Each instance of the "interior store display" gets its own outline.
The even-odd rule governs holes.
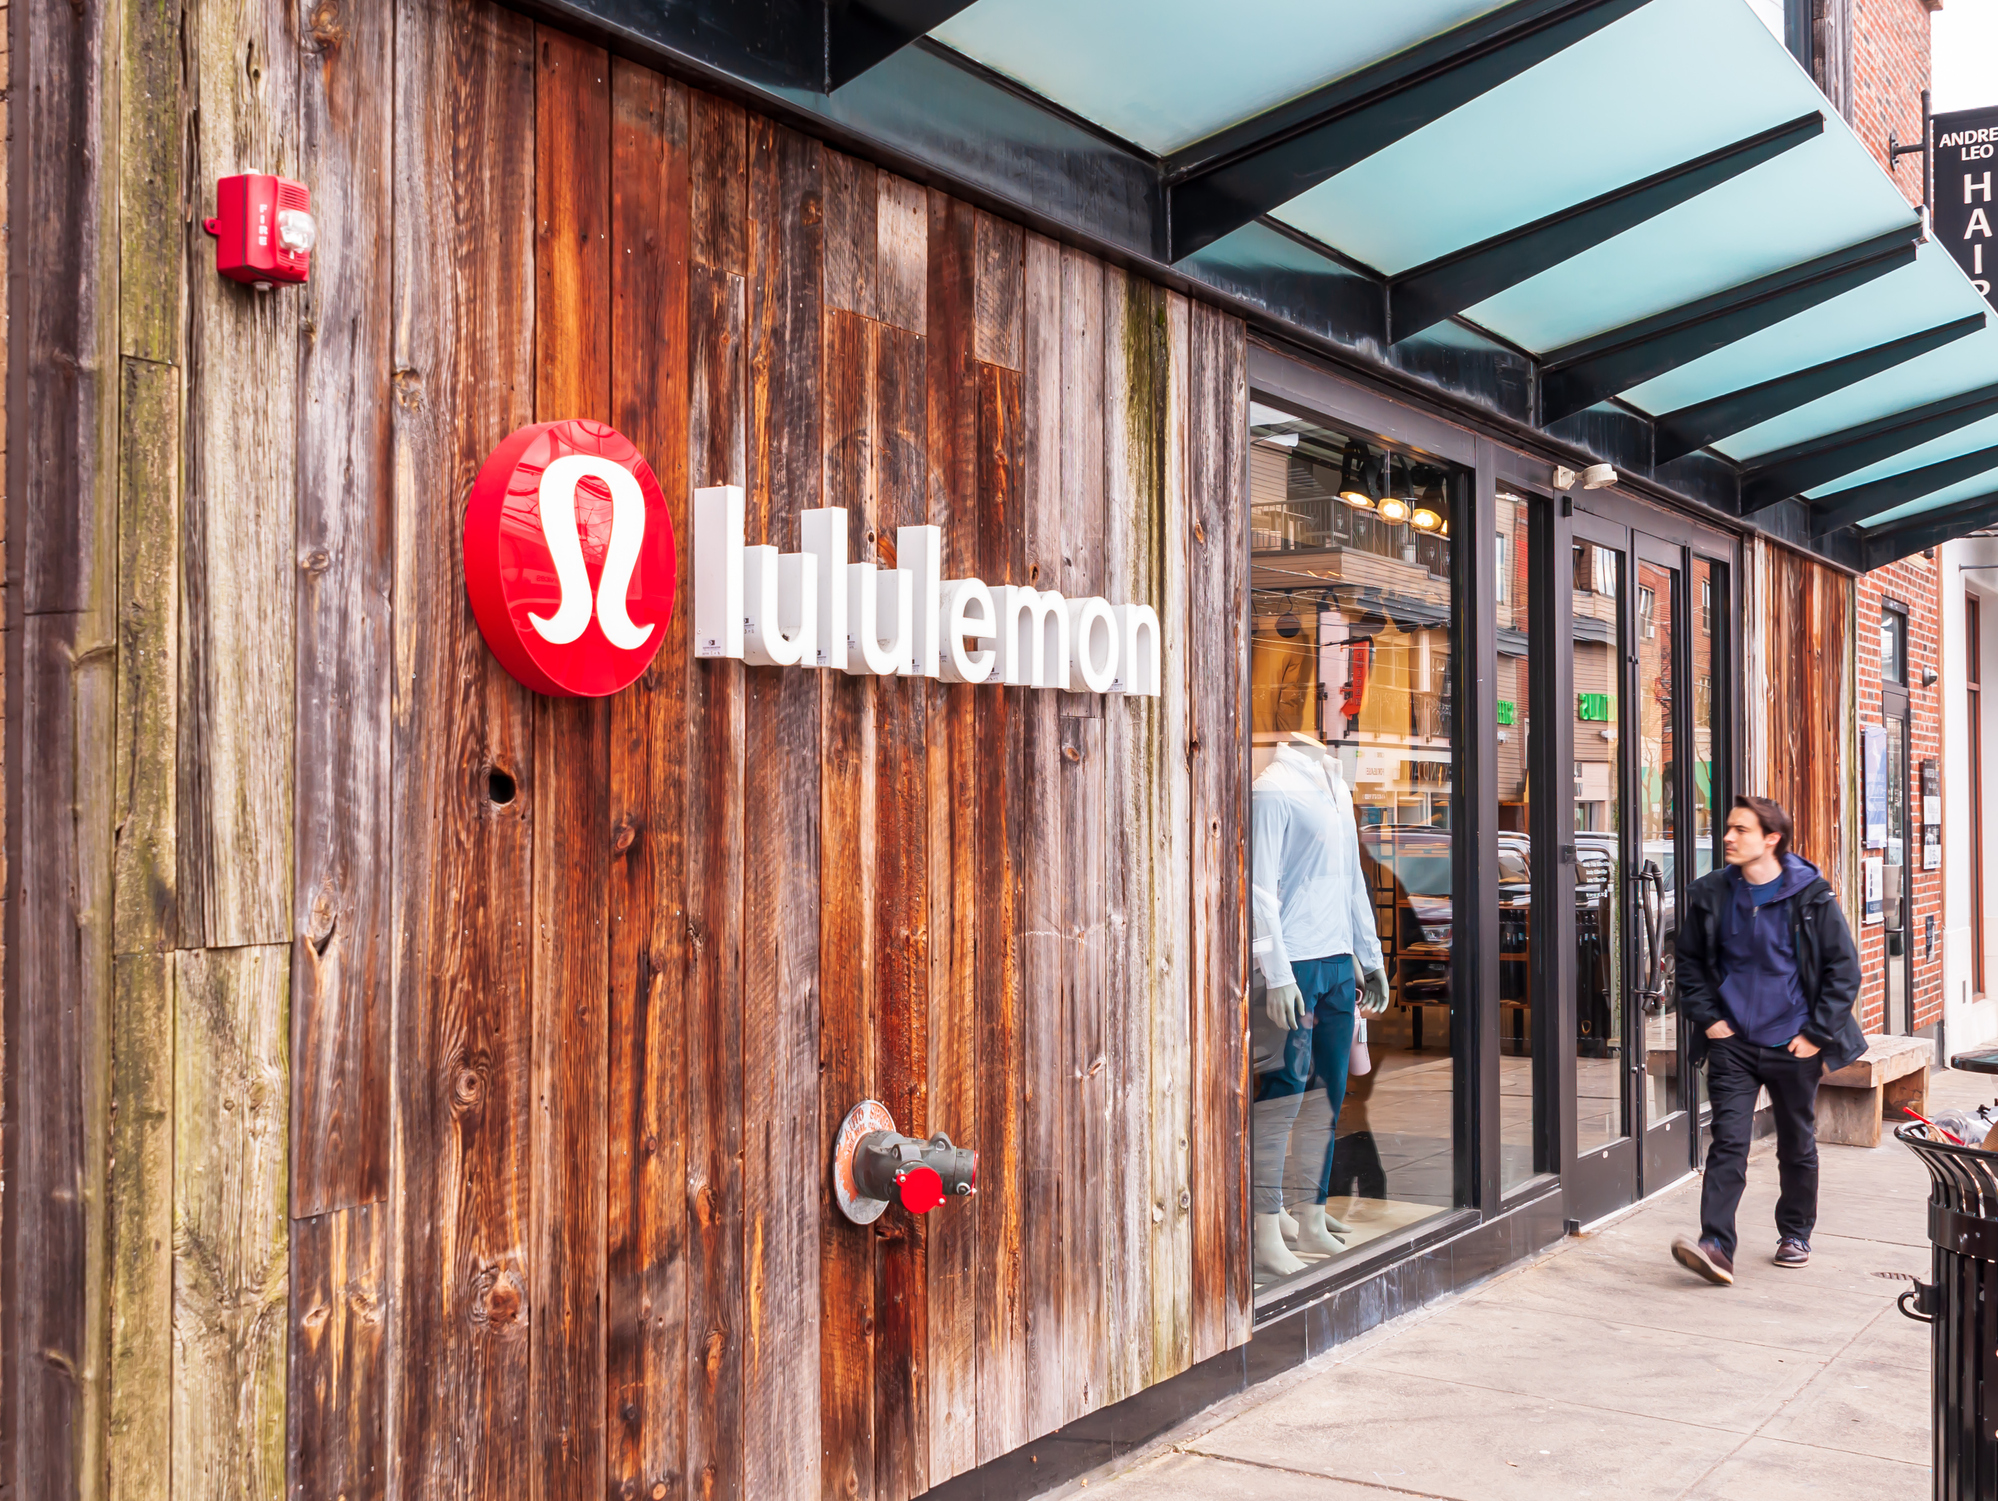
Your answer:
[[[1257,1287],[1271,1289],[1455,1204],[1452,988],[1454,730],[1449,531],[1467,475],[1258,403],[1252,418],[1252,690],[1255,775],[1250,803],[1255,965],[1252,974],[1252,1186]]]

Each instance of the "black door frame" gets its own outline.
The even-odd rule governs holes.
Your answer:
[[[1881,718],[1890,752],[1898,748],[1901,856],[1898,930],[1882,924],[1883,1001],[1882,1029],[1890,1037],[1913,1034],[1913,958],[1915,942],[1913,919],[1913,880],[1916,849],[1911,836],[1916,826],[1913,798],[1918,796],[1912,753],[1911,693],[1906,683],[1887,683],[1881,687]],[[1882,614],[1895,613],[1901,618],[1901,669],[1905,677],[1909,671],[1909,612],[1894,604],[1883,604]],[[1896,1015],[1892,987],[1885,983],[1886,967],[1898,963],[1901,968],[1901,1007]],[[1898,957],[1892,952],[1897,931],[1902,951]]]
[[[1576,538],[1623,550],[1626,576],[1618,611],[1624,653],[1618,670],[1621,767],[1624,930],[1620,949],[1627,996],[1635,975],[1635,883],[1642,842],[1637,825],[1637,758],[1629,735],[1638,686],[1636,565],[1641,557],[1675,570],[1680,585],[1680,621],[1673,646],[1674,780],[1674,912],[1681,910],[1694,863],[1695,758],[1681,749],[1693,745],[1693,564],[1702,559],[1722,573],[1715,586],[1711,703],[1714,767],[1710,779],[1716,837],[1732,792],[1741,718],[1734,688],[1738,682],[1741,556],[1740,540],[1613,490],[1573,493],[1561,509],[1573,509],[1560,557]],[[1556,1078],[1566,1148],[1558,1155],[1571,1224],[1587,1224],[1684,1178],[1695,1166],[1703,1104],[1686,1056],[1689,1039],[1680,1034],[1681,1107],[1655,1124],[1649,1120],[1641,1077],[1642,1015],[1629,999],[1624,1008],[1625,1065],[1621,1079],[1628,1135],[1581,1158],[1575,1152],[1575,990],[1573,980],[1572,844],[1565,851],[1567,882],[1561,909],[1569,927],[1551,960],[1562,969],[1555,993],[1564,1004]],[[1565,633],[1572,604],[1572,577],[1562,577],[1548,593],[1560,596],[1556,633]],[[1562,707],[1572,706],[1572,652],[1560,652]],[[1556,797],[1565,830],[1572,830],[1572,794]],[[1572,734],[1572,710],[1556,719]],[[1571,779],[1564,776],[1548,784],[1568,789]],[[1561,751],[1572,763],[1572,738]]]

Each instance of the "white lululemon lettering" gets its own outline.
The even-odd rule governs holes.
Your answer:
[[[894,569],[848,559],[847,511],[835,506],[800,512],[800,554],[781,554],[774,546],[743,546],[744,504],[739,486],[695,491],[695,616],[697,656],[734,658],[759,666],[812,666],[859,675],[931,677],[945,682],[1158,696],[1163,676],[1163,644],[1159,619],[1152,606],[1089,597],[1070,599],[1056,591],[941,577],[942,536],[937,526],[898,527]]]

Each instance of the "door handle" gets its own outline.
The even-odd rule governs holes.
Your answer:
[[[1663,1008],[1664,999],[1661,942],[1663,879],[1662,871],[1655,861],[1646,858],[1636,877],[1639,912],[1645,949],[1641,985],[1637,990],[1646,1011],[1655,1014]]]

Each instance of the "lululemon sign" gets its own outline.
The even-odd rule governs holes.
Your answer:
[[[550,696],[598,697],[616,693],[640,676],[662,644],[671,622],[677,565],[672,524],[657,479],[631,442],[613,428],[584,418],[528,425],[511,434],[489,456],[475,479],[465,517],[464,555],[467,586],[475,617],[490,649],[516,680]]]
[[[1158,616],[1149,606],[944,576],[941,529],[934,525],[901,526],[895,532],[896,567],[851,561],[848,512],[837,506],[799,512],[800,552],[782,553],[772,545],[745,546],[743,490],[728,486],[697,489],[693,495],[695,655],[699,658],[734,658],[752,665],[817,668],[857,675],[929,677],[947,682],[1154,696],[1160,693],[1162,647]]]

